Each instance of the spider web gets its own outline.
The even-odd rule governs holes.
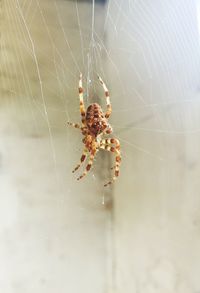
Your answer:
[[[163,2],[159,1],[130,0],[86,1],[7,0],[1,2],[1,112],[2,194],[9,195],[7,200],[3,201],[3,207],[11,212],[6,217],[6,227],[20,226],[17,238],[31,227],[32,231],[26,240],[26,248],[32,243],[43,249],[39,254],[31,250],[41,268],[36,274],[39,281],[34,286],[34,290],[46,286],[45,292],[50,292],[51,283],[46,280],[55,272],[54,286],[58,292],[80,292],[73,278],[82,274],[88,260],[95,262],[93,270],[89,264],[80,284],[83,292],[140,292],[143,285],[148,292],[151,282],[156,283],[153,277],[147,280],[134,270],[135,281],[131,282],[124,259],[128,257],[125,252],[121,250],[128,234],[127,230],[133,228],[130,223],[132,213],[138,215],[137,209],[132,206],[143,206],[143,217],[149,214],[144,209],[154,210],[158,208],[156,199],[161,211],[157,218],[152,216],[152,222],[157,219],[163,228],[169,216],[167,207],[173,208],[173,204],[166,199],[169,193],[175,193],[175,203],[179,202],[181,193],[185,194],[182,210],[189,204],[188,216],[193,210],[198,218],[195,207],[200,205],[198,198],[194,195],[192,204],[187,195],[192,189],[189,180],[177,193],[173,191],[173,176],[179,180],[178,172],[187,178],[188,173],[183,171],[186,167],[190,168],[199,162],[200,152],[199,134],[200,130],[199,101],[199,39],[197,21],[194,17],[198,2],[192,1],[188,5],[184,0]],[[113,136],[120,139],[122,151],[121,175],[116,185],[106,189],[102,185],[112,177],[113,159],[109,153],[99,152],[91,172],[78,184],[75,177],[70,172],[79,161],[83,147],[79,131],[68,127],[66,122],[80,122],[80,117],[77,91],[79,72],[83,72],[84,98],[86,105],[97,101],[105,110],[105,100],[103,90],[97,79],[97,73],[103,78],[111,94],[112,111],[111,124],[114,130]],[[15,289],[22,286],[31,290],[27,283],[19,285],[19,277],[10,267],[12,263],[18,264],[20,260],[10,259],[7,270],[11,276]],[[66,256],[69,263],[75,259],[75,266],[57,264],[57,247],[61,257]],[[52,242],[51,261],[43,254],[49,238]],[[5,278],[1,285],[4,292],[9,292],[9,281]],[[49,266],[56,264],[54,269],[45,271],[41,265],[40,259]],[[184,288],[195,283],[194,277],[189,276]],[[37,241],[38,235],[37,225],[43,220],[44,224],[40,227],[41,241]],[[30,258],[29,268],[35,267],[34,258]],[[166,262],[158,261],[159,266],[166,268]],[[68,285],[62,286],[67,274]],[[77,244],[79,237],[83,244],[82,248]],[[112,208],[114,195],[116,199],[115,209]],[[170,291],[179,293],[180,286]],[[24,279],[29,280],[29,274],[24,273]],[[164,229],[163,240],[169,231]],[[67,243],[68,254],[62,243]],[[8,208],[14,199],[13,209]],[[108,209],[102,210],[101,202]],[[30,211],[32,216],[27,215],[26,208]],[[61,229],[61,222],[65,223],[65,228]],[[51,232],[59,238],[54,240]],[[144,265],[146,274],[150,269]],[[61,278],[56,274],[56,270],[61,273]],[[129,220],[123,220],[126,213]],[[144,195],[139,200],[137,194]],[[126,233],[119,237],[120,231]],[[25,272],[23,264],[20,271]],[[27,260],[28,254],[22,254]]]

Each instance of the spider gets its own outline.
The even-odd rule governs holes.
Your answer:
[[[121,159],[120,147],[120,143],[118,139],[114,138],[102,138],[103,135],[112,133],[112,129],[108,122],[108,118],[110,117],[112,111],[108,89],[103,81],[99,75],[98,78],[105,92],[106,101],[107,109],[105,114],[104,114],[100,105],[96,103],[91,103],[88,107],[86,111],[83,99],[82,74],[80,74],[79,83],[79,95],[81,120],[82,123],[80,124],[68,122],[68,126],[69,125],[81,130],[84,137],[82,141],[85,146],[79,163],[72,172],[77,171],[81,165],[85,160],[87,156],[89,156],[89,160],[85,170],[82,175],[77,178],[78,181],[83,178],[91,168],[94,160],[95,156],[100,149],[103,149],[115,153],[115,164],[113,168],[114,170],[114,175],[112,179],[107,183],[103,186],[107,186],[114,182],[119,175],[119,170]]]

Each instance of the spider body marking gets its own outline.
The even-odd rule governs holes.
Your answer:
[[[76,128],[80,129],[84,137],[82,141],[85,146],[83,153],[81,157],[80,162],[73,171],[74,172],[79,169],[79,168],[89,154],[89,160],[86,166],[85,170],[82,175],[77,178],[78,181],[83,178],[91,168],[96,154],[100,149],[103,149],[115,153],[115,164],[113,168],[110,168],[115,170],[113,178],[109,182],[103,185],[105,186],[109,185],[115,181],[119,175],[119,169],[121,160],[120,145],[119,141],[114,138],[108,138],[104,139],[101,137],[105,134],[109,134],[112,133],[112,129],[108,121],[112,110],[110,100],[109,93],[107,88],[101,77],[98,77],[100,82],[102,85],[105,93],[107,108],[105,115],[100,105],[96,103],[94,103],[88,106],[86,111],[83,99],[82,74],[80,74],[79,83],[79,91],[80,113],[82,118],[81,121],[82,121],[81,125],[79,124],[68,122],[68,124]]]
[[[86,112],[86,124],[89,131],[92,134],[96,137],[100,134],[108,127],[108,123],[99,104],[95,103],[89,105]]]

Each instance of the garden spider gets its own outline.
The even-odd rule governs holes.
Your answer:
[[[119,140],[114,138],[102,138],[103,135],[112,133],[112,129],[108,122],[108,118],[109,118],[112,110],[111,107],[109,93],[107,87],[99,75],[98,78],[103,87],[105,94],[106,99],[107,109],[106,113],[104,114],[99,104],[95,103],[88,106],[87,111],[85,108],[83,98],[82,78],[82,74],[80,74],[79,83],[79,92],[80,108],[80,112],[82,119],[81,125],[79,124],[68,122],[68,124],[76,128],[80,129],[84,137],[82,140],[85,146],[79,163],[72,172],[74,173],[81,165],[85,160],[88,154],[89,156],[89,161],[87,165],[85,170],[81,176],[76,179],[79,180],[83,178],[91,168],[95,156],[99,150],[99,149],[103,149],[112,152],[116,154],[115,160],[115,164],[113,168],[110,168],[115,170],[113,178],[107,183],[103,185],[105,186],[109,185],[114,182],[119,175],[119,169],[121,160],[120,145]]]

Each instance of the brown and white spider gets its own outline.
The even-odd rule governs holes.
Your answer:
[[[76,128],[80,129],[84,137],[82,140],[85,146],[79,163],[72,172],[74,173],[81,165],[85,160],[88,154],[89,156],[89,161],[87,165],[85,170],[81,176],[76,179],[79,180],[83,178],[91,168],[95,156],[99,150],[99,149],[103,149],[112,152],[116,154],[115,161],[115,166],[111,169],[114,169],[114,175],[112,179],[107,183],[103,186],[109,185],[114,182],[119,175],[119,170],[121,159],[120,148],[120,144],[118,139],[112,138],[107,138],[103,139],[102,137],[104,134],[108,134],[112,133],[112,129],[108,122],[108,118],[109,118],[112,110],[111,107],[109,93],[107,87],[99,75],[98,78],[103,87],[105,93],[107,109],[105,115],[103,112],[99,104],[95,103],[88,106],[87,111],[85,108],[83,98],[82,75],[80,73],[79,84],[79,91],[80,109],[80,113],[82,117],[82,121],[81,125],[79,124],[68,122],[68,124]]]

